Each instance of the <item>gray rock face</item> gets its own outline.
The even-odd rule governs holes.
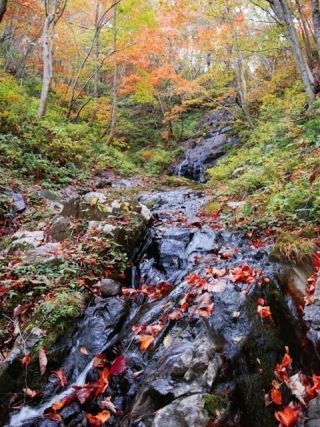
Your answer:
[[[9,247],[10,252],[24,247],[35,248],[41,245],[41,244],[44,239],[44,232],[42,231],[17,231],[12,237],[13,240]]]
[[[9,205],[7,209],[9,215],[14,216],[18,214],[20,214],[26,210],[26,205],[22,194],[21,193],[17,193],[9,189],[4,187],[0,187],[0,193],[4,194],[8,200],[8,205]]]
[[[52,220],[48,233],[48,234],[53,240],[58,241],[62,241],[66,238],[70,225],[70,223],[68,219],[60,215],[59,215]]]
[[[22,194],[12,192],[11,195],[12,199],[12,203],[14,211],[14,213],[20,214],[26,210],[26,205]]]
[[[209,421],[209,417],[204,407],[205,403],[202,395],[196,394],[191,396],[175,400],[174,402],[157,411],[155,418],[152,424],[152,427],[207,427]]]
[[[318,394],[318,396],[310,401],[308,405],[307,417],[308,419],[306,423],[306,427],[319,427],[320,425],[320,397]]]
[[[101,282],[101,286],[100,288],[101,292],[101,296],[105,298],[114,296],[119,295],[121,294],[122,286],[120,283],[115,281],[111,279],[102,279]]]
[[[173,175],[183,176],[199,182],[204,182],[207,180],[206,173],[206,169],[213,166],[219,158],[225,155],[227,145],[234,143],[237,139],[227,136],[227,132],[231,130],[230,126],[227,127],[223,124],[227,121],[231,122],[232,118],[226,110],[216,110],[206,120],[208,126],[210,130],[207,136],[198,140],[191,140],[188,145],[184,153],[173,170]]]
[[[28,250],[23,258],[23,259],[28,261],[30,263],[38,263],[59,262],[63,259],[62,248],[60,243],[57,242],[53,243],[49,243],[39,246],[33,250]]]
[[[290,293],[300,304],[304,304],[304,298],[306,295],[306,286],[308,278],[310,277],[313,271],[313,267],[311,262],[306,262],[301,265],[290,265],[281,263],[281,271],[279,275],[279,280],[282,284]]]
[[[312,341],[319,355],[320,349],[320,275],[319,273],[316,283],[316,287],[314,293],[314,299],[312,304],[305,306],[304,311],[304,320],[309,328],[309,330],[307,334],[308,338]]]

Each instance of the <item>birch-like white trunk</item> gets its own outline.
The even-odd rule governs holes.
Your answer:
[[[320,59],[320,15],[319,0],[311,0],[312,12],[312,19],[314,32],[317,46],[318,56]]]
[[[111,144],[115,136],[116,130],[117,120],[118,88],[118,71],[116,55],[117,43],[117,4],[114,4],[113,11],[112,47],[114,57],[113,66],[113,74],[112,95],[112,99],[111,122],[111,126],[109,136],[107,141],[107,145]]]
[[[41,92],[39,109],[38,114],[39,117],[43,117],[46,112],[49,92],[51,84],[52,77],[53,57],[53,49],[54,27],[54,15],[50,14],[46,16],[43,31],[43,71],[42,88]]]
[[[293,53],[304,87],[307,96],[310,104],[312,104],[315,98],[314,87],[313,89],[314,80],[311,72],[303,53],[298,37],[293,18],[292,13],[288,4],[286,0],[274,0],[273,7],[276,14],[279,19],[286,27],[285,31]]]

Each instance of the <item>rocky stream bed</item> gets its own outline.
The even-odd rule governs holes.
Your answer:
[[[37,406],[24,406],[10,413],[3,425],[13,427],[41,427],[103,425],[127,427],[185,427],[230,426],[270,427],[279,425],[273,414],[277,408],[272,402],[266,406],[266,396],[270,391],[275,368],[286,352],[291,352],[293,372],[303,371],[307,375],[318,372],[319,364],[317,349],[320,310],[316,298],[303,319],[297,300],[288,291],[288,282],[295,283],[307,279],[293,268],[270,261],[271,241],[267,239],[263,245],[257,245],[243,234],[228,231],[222,227],[216,217],[204,214],[203,207],[212,199],[205,192],[182,188],[147,191],[137,188],[133,211],[135,228],[117,227],[107,220],[103,209],[105,192],[88,193],[64,203],[51,245],[59,245],[63,237],[63,219],[71,215],[78,218],[84,215],[89,222],[89,228],[101,228],[107,233],[117,234],[120,241],[126,240],[130,256],[124,284],[107,279],[102,280],[103,292],[91,302],[71,333],[60,339],[56,345],[55,352],[68,384],[63,384],[56,375],[50,376],[43,389],[41,401]],[[316,397],[310,401],[302,416],[294,425],[320,426],[320,400]],[[110,367],[102,394],[95,394],[91,385],[103,380],[105,366]],[[38,243],[32,256],[47,256],[42,244]],[[103,410],[108,419],[88,419],[87,413],[98,414]],[[9,358],[6,362],[7,375],[12,375]],[[284,393],[284,403],[292,401],[292,395]],[[112,209],[121,209],[120,203],[113,202]],[[181,170],[186,167],[187,160],[183,158]],[[91,201],[99,199],[100,209]],[[101,363],[97,363],[96,355],[100,355]],[[29,236],[19,234],[20,240]],[[220,142],[223,131],[217,137]],[[263,316],[257,307],[262,307]]]

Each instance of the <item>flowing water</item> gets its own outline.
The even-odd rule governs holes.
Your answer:
[[[163,283],[171,283],[172,289],[153,302],[145,296],[107,298],[88,308],[84,317],[68,343],[69,353],[61,365],[71,385],[81,385],[96,378],[91,356],[104,352],[111,361],[119,354],[124,354],[129,368],[123,376],[111,378],[108,392],[119,412],[110,419],[108,425],[119,426],[206,426],[208,422],[207,412],[203,410],[203,396],[213,395],[217,402],[221,425],[276,426],[272,413],[264,405],[264,394],[272,382],[274,366],[283,354],[285,346],[289,346],[292,355],[303,364],[303,352],[300,345],[302,333],[300,320],[289,308],[288,299],[275,280],[276,266],[269,261],[269,246],[254,250],[244,236],[226,231],[201,214],[201,208],[209,199],[204,193],[182,189],[141,195],[140,202],[153,204],[154,221],[131,269],[130,286],[138,288],[145,284],[156,286]],[[53,379],[46,385],[42,404],[37,408],[25,407],[10,418],[9,426],[53,426],[61,424],[43,418],[44,410],[73,391],[72,386],[63,392],[58,382]],[[231,282],[229,273],[218,277],[215,269],[229,271],[244,264],[261,271],[260,277],[269,277],[268,283],[257,280],[251,285]],[[163,326],[156,336],[150,350],[142,352],[131,329],[134,325],[159,325]],[[189,297],[190,310],[181,311],[181,302],[192,289],[186,278],[191,274],[206,279],[206,288],[198,293],[205,296],[203,301],[193,302],[198,295]],[[65,425],[87,425],[83,408],[75,402],[60,412]],[[257,314],[257,300],[260,296],[266,300],[272,311],[272,322],[263,322]],[[164,316],[180,309],[183,316],[163,322]],[[80,353],[81,346],[88,350],[88,355]],[[196,311],[199,307],[208,314],[201,315]],[[207,308],[214,304],[212,312]]]
[[[288,346],[298,368],[312,365],[304,344],[304,327],[292,301],[277,282],[278,266],[269,260],[270,245],[255,248],[244,235],[227,231],[212,217],[203,215],[202,208],[210,199],[205,193],[184,188],[145,193],[141,188],[140,202],[153,207],[153,221],[140,245],[135,250],[127,271],[127,287],[139,290],[146,286],[150,295],[121,296],[102,299],[89,306],[72,335],[62,340],[60,358],[62,367],[70,385],[65,391],[57,378],[51,377],[45,387],[41,404],[37,407],[25,407],[10,416],[9,427],[87,426],[86,412],[97,413],[101,396],[81,406],[76,400],[60,411],[63,422],[48,420],[44,415],[45,410],[74,391],[73,387],[97,380],[98,372],[91,364],[95,354],[104,353],[109,361],[124,354],[128,368],[124,374],[112,377],[107,392],[118,411],[108,421],[107,425],[126,427],[207,427],[211,417],[216,420],[215,426],[273,427],[277,425],[271,409],[265,406],[265,396],[274,378],[274,368]],[[225,152],[225,144],[231,141],[226,132],[230,130],[220,126],[186,153],[174,173],[204,181],[206,168]],[[257,312],[258,298],[263,298],[271,309],[272,319],[262,320]],[[232,280],[232,271],[248,267],[253,277],[250,285],[243,280]],[[137,328],[140,334],[154,335],[154,339],[147,351],[141,351],[137,337]]]

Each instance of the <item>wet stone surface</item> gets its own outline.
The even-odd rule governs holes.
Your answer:
[[[209,129],[207,135],[198,139],[192,139],[187,142],[185,150],[181,157],[174,166],[171,171],[173,175],[182,176],[200,182],[207,182],[206,170],[214,165],[218,159],[226,154],[227,147],[233,144],[237,141],[237,138],[231,135],[232,127],[225,124],[231,121],[232,117],[226,110],[222,109],[216,111],[207,117],[204,124]]]
[[[210,419],[224,426],[277,426],[272,410],[265,406],[264,396],[272,381],[274,368],[287,344],[292,350],[292,356],[299,358],[301,325],[293,318],[283,294],[274,277],[276,268],[269,260],[269,248],[252,249],[243,236],[210,226],[198,214],[200,207],[209,200],[204,194],[183,189],[142,195],[140,202],[153,207],[154,223],[151,229],[151,237],[140,256],[135,271],[136,282],[131,284],[138,289],[148,285],[149,293],[164,283],[170,284],[167,291],[153,298],[143,295],[109,297],[88,308],[74,334],[61,343],[61,355],[67,355],[61,364],[70,384],[77,382],[78,386],[96,378],[96,370],[90,368],[90,360],[98,353],[104,353],[110,362],[119,354],[125,356],[128,369],[122,375],[111,378],[107,393],[118,410],[117,416],[113,414],[106,425],[126,427],[206,427]],[[44,390],[43,406],[31,413],[26,408],[12,419],[10,425],[40,426],[45,421],[40,417],[45,407],[60,399],[61,388],[56,378],[51,378]],[[64,425],[87,425],[83,409],[75,402],[61,410]],[[231,270],[243,264],[259,272],[251,285],[230,280]],[[135,328],[142,327],[142,334],[148,334],[147,326],[160,326],[146,352],[140,349]],[[265,322],[257,315],[257,300],[260,296],[270,305],[273,321]],[[194,277],[204,279],[205,285],[190,284],[191,273]],[[98,413],[97,401],[84,409]],[[206,407],[207,396],[213,405],[214,409]],[[85,346],[88,354],[81,353],[80,348]],[[263,277],[268,277],[270,282],[262,281]]]

